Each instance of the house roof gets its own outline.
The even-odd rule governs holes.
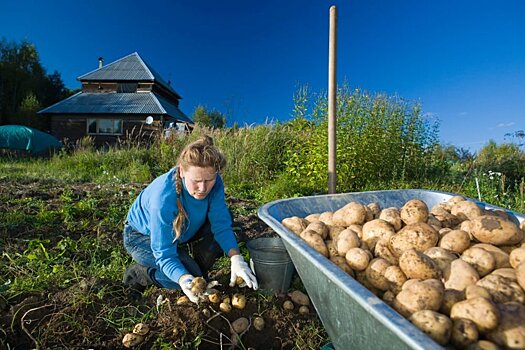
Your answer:
[[[134,93],[88,93],[80,92],[72,96],[40,111],[39,113],[46,114],[145,114],[156,114],[167,115],[179,120],[193,124],[193,121],[187,116],[175,105],[164,98],[152,92]]]
[[[77,80],[82,81],[149,81],[156,82],[174,94],[180,99],[182,98],[171,86],[163,80],[161,76],[142,59],[137,52],[131,54],[97,69],[87,73],[78,77]]]

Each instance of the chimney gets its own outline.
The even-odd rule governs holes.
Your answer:
[[[98,64],[99,62],[98,67],[99,69],[103,67],[103,57],[99,57],[98,60]]]

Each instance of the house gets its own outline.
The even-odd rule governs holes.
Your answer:
[[[50,130],[53,135],[60,139],[66,138],[71,141],[75,141],[85,136],[92,136],[97,145],[110,144],[114,143],[119,139],[124,139],[130,135],[149,134],[165,129],[174,128],[169,130],[191,130],[194,122],[179,109],[179,102],[182,97],[166,82],[135,52],[107,65],[103,65],[103,60],[99,57],[99,68],[77,78],[82,84],[81,91],[70,97],[40,111],[39,114],[49,117]]]

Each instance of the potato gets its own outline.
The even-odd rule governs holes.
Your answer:
[[[478,247],[484,249],[492,254],[495,259],[496,265],[495,269],[510,267],[509,259],[509,255],[505,252],[499,248],[491,244],[479,243],[477,244],[472,245],[472,247]]]
[[[466,350],[500,350],[500,347],[494,343],[486,340],[480,340],[475,343],[469,344],[466,348]]]
[[[345,256],[348,250],[352,248],[360,247],[360,240],[357,235],[352,229],[346,229],[340,233],[336,241],[335,246],[337,251],[340,256]]]
[[[411,199],[403,205],[403,206],[400,210],[400,216],[402,220],[405,224],[426,223],[428,218],[429,212],[428,208],[425,202],[421,200],[417,199]]]
[[[467,200],[458,202],[452,206],[451,210],[451,214],[456,216],[460,221],[471,220],[480,216],[483,214],[483,210],[475,203],[471,201],[465,201]]]
[[[457,348],[464,348],[468,345],[477,342],[479,335],[478,329],[473,321],[466,319],[455,319],[453,323],[451,335],[451,343]]]
[[[248,327],[250,323],[248,319],[244,317],[240,317],[231,323],[232,331],[238,334],[243,333]]]
[[[314,222],[315,221],[319,221],[320,213],[313,213],[315,214],[310,214],[304,218],[304,219],[310,223]]]
[[[281,222],[283,226],[284,226],[295,234],[298,235],[308,226],[308,221],[302,218],[295,216],[294,216],[283,219]]]
[[[354,277],[354,273],[352,269],[347,263],[345,257],[339,256],[332,256],[334,257],[330,257],[330,261],[331,261],[344,271],[346,273],[353,277]]]
[[[347,227],[353,224],[361,225],[365,222],[366,216],[366,211],[365,207],[361,204],[356,202],[351,202],[334,212],[332,219],[333,223],[336,225]]]
[[[372,218],[370,220],[366,220],[369,221],[379,218],[379,217],[381,210],[379,203],[375,202],[373,202],[366,205],[368,211],[372,214]]]
[[[487,334],[487,338],[495,343],[503,346],[507,349],[525,349],[525,305],[513,302],[502,304],[497,304],[500,315],[500,320],[498,326]]]
[[[388,290],[390,285],[388,280],[384,276],[386,269],[391,265],[385,259],[379,258],[374,258],[370,263],[366,269],[365,272],[368,281],[376,288],[382,291]]]
[[[435,341],[441,345],[446,345],[449,341],[451,335],[452,327],[452,321],[446,316],[437,312],[430,310],[422,310],[416,312],[410,316],[409,320],[418,328],[426,334]]]
[[[450,289],[454,289],[464,291],[466,287],[470,285],[474,285],[479,279],[479,275],[475,269],[471,265],[464,261],[460,259],[456,259],[448,266],[443,273],[445,288]]]
[[[470,245],[470,238],[469,234],[465,231],[461,230],[452,230],[445,234],[440,240],[438,246],[440,247],[460,254],[467,249]]]
[[[361,225],[354,224],[350,225],[346,228],[353,230],[361,240],[362,238],[362,230],[363,226]]]
[[[486,276],[477,282],[476,285],[485,289],[489,292],[492,297],[492,300],[497,303],[504,303],[514,301],[522,303],[525,303],[525,293],[516,280],[516,276],[514,273],[514,278],[511,278],[496,274],[492,273],[492,274]]]
[[[406,276],[399,266],[391,265],[386,268],[384,272],[384,278],[388,281],[389,287],[388,289],[392,291],[397,294],[401,291],[403,285],[407,280]]]
[[[419,279],[423,280],[430,279],[440,279],[442,274],[442,273],[437,264],[430,258],[424,254],[413,249],[409,249],[404,252],[399,259],[399,266],[406,276],[411,279]]]
[[[132,332],[133,334],[137,334],[143,336],[145,336],[149,331],[150,330],[148,325],[143,323],[139,323],[135,325],[133,330]]]
[[[465,201],[467,199],[462,196],[456,195],[457,196],[453,196],[447,200],[447,204],[452,205],[454,205],[460,202]]]
[[[247,300],[245,295],[239,293],[235,293],[232,297],[231,304],[234,308],[239,309],[244,309],[246,306]]]
[[[395,231],[397,231],[401,229],[403,223],[401,219],[400,213],[398,209],[394,207],[390,207],[382,210],[378,218],[387,222],[393,227]]]
[[[142,343],[144,341],[144,337],[142,335],[131,333],[126,333],[122,340],[122,343],[124,347],[129,348],[135,347]]]
[[[515,270],[516,276],[517,281],[523,290],[525,290],[525,262],[522,262],[517,266]]]
[[[521,263],[525,261],[525,247],[520,247],[518,248],[513,250],[509,255],[509,262],[511,266],[511,267],[516,268]]]
[[[382,299],[385,303],[391,306],[392,306],[394,300],[396,295],[393,291],[389,290],[383,294]]]
[[[307,226],[305,230],[311,230],[315,232],[320,235],[323,239],[324,240],[328,237],[329,229],[327,225],[324,222],[320,221],[316,221],[312,222]]]
[[[403,287],[401,291],[397,294],[392,306],[398,312],[403,316],[408,317],[417,311],[426,310],[430,310],[437,311],[439,308],[443,299],[444,288],[440,280],[429,280],[422,281],[414,280],[408,280]]]
[[[492,300],[491,294],[484,288],[476,285],[469,285],[465,290],[465,298],[468,299],[472,299],[478,297],[483,297],[487,299]]]
[[[379,219],[375,219],[364,224],[362,230],[362,239],[368,246],[372,250],[374,250],[376,244],[379,239],[383,238],[387,238],[391,236],[395,233],[394,227],[387,222],[383,220]]]
[[[462,319],[468,319],[475,323],[478,329],[482,334],[496,328],[499,321],[499,312],[495,304],[490,300],[480,297],[461,301],[453,305],[451,311],[451,320]]]
[[[324,241],[321,236],[318,235],[315,231],[309,230],[303,230],[305,231],[301,232],[300,236],[309,246],[313,248],[321,254],[326,257],[328,257],[329,256],[328,249]]]
[[[402,255],[405,250],[414,249],[417,251],[422,252],[429,248],[434,247],[438,241],[438,234],[436,230],[426,223],[418,222],[419,223],[408,224],[390,238],[390,247],[393,253],[398,256]]]
[[[339,255],[335,246],[335,241],[331,240],[325,240],[325,243],[327,247],[328,251],[328,255],[330,258],[339,256]]]
[[[288,295],[295,304],[308,306],[309,304],[310,306],[310,300],[308,296],[302,292],[298,290],[296,290],[292,292],[288,294]]]
[[[445,289],[443,295],[443,300],[441,305],[439,309],[439,312],[446,315],[450,315],[450,312],[453,305],[460,301],[465,300],[465,292],[454,289]]]
[[[455,216],[441,206],[434,206],[431,211],[431,214],[439,221],[440,221],[442,227],[445,228],[452,228],[459,224],[460,223],[460,219]]]
[[[265,326],[265,323],[264,318],[258,316],[254,318],[253,323],[254,328],[259,331],[263,330]]]
[[[479,242],[491,244],[498,246],[501,245],[510,245],[518,243],[523,240],[523,232],[514,222],[497,217],[488,215],[483,215],[471,220],[471,233]]]
[[[341,232],[345,230],[345,228],[340,226],[328,225],[327,226],[329,230],[329,235],[328,233],[329,238],[335,241]]]
[[[386,260],[391,264],[396,265],[398,265],[399,261],[398,257],[391,251],[389,244],[389,239],[386,237],[378,240],[375,246],[374,251],[376,257],[378,257],[382,258]]]
[[[439,240],[440,239],[452,230],[451,228],[443,228],[438,231],[439,236]]]
[[[355,278],[358,282],[375,295],[379,297],[382,293],[382,291],[381,291],[372,285],[368,279],[367,279],[365,270],[361,271],[356,271],[355,274]]]
[[[332,226],[338,226],[333,224],[333,214],[335,213],[328,211],[327,211],[320,214],[318,219],[323,222],[327,225]]]
[[[191,282],[191,290],[194,294],[198,295],[204,293],[206,289],[207,284],[205,279],[202,277],[195,277]]]
[[[479,247],[471,247],[463,252],[460,259],[470,264],[478,273],[481,278],[494,270],[496,266],[496,262],[494,256],[489,252]]]
[[[457,255],[452,253],[446,249],[439,247],[432,247],[424,251],[424,254],[431,258],[443,272],[449,266],[452,261],[459,259]]]
[[[357,271],[361,271],[365,270],[369,263],[371,259],[370,255],[364,250],[360,248],[352,248],[347,251],[345,258],[347,263],[352,269]]]
[[[436,231],[438,231],[443,228],[442,223],[431,214],[428,215],[427,224],[428,224],[433,227]]]

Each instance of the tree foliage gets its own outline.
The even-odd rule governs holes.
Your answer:
[[[203,127],[207,127],[211,128],[216,129],[224,128],[226,123],[226,118],[221,112],[214,110],[209,112],[204,106],[200,105],[196,107],[196,108],[193,114],[193,121]]]
[[[36,114],[39,109],[49,106],[69,96],[71,92],[65,87],[58,70],[48,75],[42,65],[36,46],[25,40],[19,43],[1,38],[0,43],[0,125],[9,124],[19,124],[31,126],[41,129],[47,129],[47,124],[43,117]]]

